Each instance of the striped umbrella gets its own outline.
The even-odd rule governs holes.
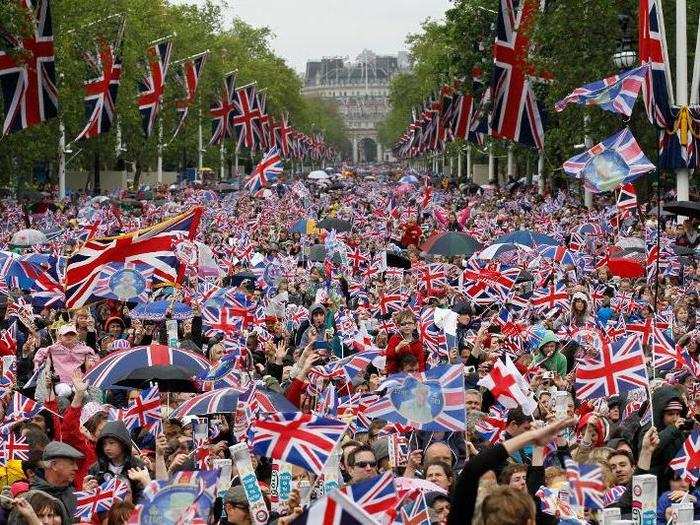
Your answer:
[[[180,419],[186,416],[199,416],[222,413],[235,413],[237,407],[240,391],[234,388],[221,388],[197,395],[181,404],[172,414],[172,418]]]
[[[85,374],[85,379],[88,385],[105,389],[114,385],[119,381],[125,379],[134,371],[141,368],[157,366],[161,367],[174,366],[190,373],[193,377],[206,375],[210,365],[206,359],[197,353],[178,348],[174,348],[157,344],[148,345],[112,353],[103,358]]]

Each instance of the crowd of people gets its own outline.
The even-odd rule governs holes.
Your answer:
[[[3,262],[0,302],[3,406],[0,524],[129,523],[303,524],[333,490],[330,481],[375,523],[512,524],[601,522],[601,507],[619,508],[622,518],[633,515],[632,476],[653,473],[658,481],[657,524],[674,519],[675,503],[690,502],[700,520],[699,463],[696,457],[673,469],[673,463],[700,423],[700,332],[696,324],[700,286],[698,221],[658,213],[654,198],[622,210],[610,196],[598,195],[591,210],[563,191],[543,196],[531,187],[438,187],[427,174],[400,169],[386,177],[343,178],[321,185],[292,176],[254,194],[189,187],[55,202],[49,194],[31,211],[9,198],[2,201],[4,224],[0,226]],[[178,282],[151,287],[152,274],[141,271],[142,283],[100,277],[106,296],[96,292],[71,308],[64,281],[77,251],[91,249],[90,241],[149,227],[198,207],[203,210],[195,233],[171,246],[179,267]],[[190,378],[191,388],[179,389],[166,380],[136,387],[96,385],[91,371],[113,357],[157,344],[178,348],[208,362],[207,374]],[[262,454],[263,422],[281,414],[290,421],[345,423],[331,447],[319,468],[304,468],[297,454],[272,445]],[[152,502],[171,485],[209,471],[233,458],[232,468],[217,471],[216,490],[206,505],[198,494],[169,514]],[[595,383],[588,372],[623,345],[644,352],[641,366]],[[179,415],[197,394],[219,388],[234,388],[239,394],[235,410]],[[130,408],[144,405],[157,385],[155,420],[132,422]],[[42,242],[18,247],[11,240],[26,224],[48,235]],[[247,443],[258,499],[235,452],[237,443]],[[601,486],[580,492],[574,476],[594,468]],[[160,316],[140,317],[138,308],[158,301],[166,305]],[[457,390],[440,382],[457,368]],[[352,488],[373,485],[378,493],[371,497]],[[287,492],[279,487],[286,468],[292,479]],[[415,175],[416,182],[400,182],[403,175]]]

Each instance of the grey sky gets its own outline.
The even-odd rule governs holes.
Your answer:
[[[348,56],[354,59],[364,48],[371,49],[379,54],[395,54],[400,50],[406,49],[404,42],[407,34],[418,30],[422,21],[428,17],[441,18],[450,4],[448,0],[229,0],[230,8],[226,14],[228,18],[235,15],[255,26],[268,26],[277,36],[272,42],[273,49],[292,67],[299,72],[304,72],[306,60],[326,56]],[[175,0],[179,2],[193,0]]]

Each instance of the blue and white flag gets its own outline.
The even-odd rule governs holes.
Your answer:
[[[555,104],[556,111],[561,113],[570,103],[589,106],[594,105],[611,112],[621,114],[627,117],[631,116],[634,105],[645,78],[651,66],[647,63],[641,66],[579,87],[567,96]]]
[[[578,178],[583,177],[585,186],[595,193],[610,191],[625,183],[632,182],[645,173],[655,170],[656,168],[644,154],[628,127],[597,144],[587,151],[571,158],[564,163],[563,167],[565,174]]]
[[[369,419],[378,418],[394,423],[411,426],[418,430],[437,431],[466,431],[466,418],[464,400],[464,366],[460,365],[440,365],[422,373],[412,374],[403,373],[391,375],[388,380],[397,383],[385,395],[366,409],[365,414]]]

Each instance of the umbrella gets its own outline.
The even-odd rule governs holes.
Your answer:
[[[528,246],[533,248],[537,245],[550,245],[557,246],[560,242],[549,236],[528,230],[519,230],[503,235],[495,240],[494,243],[515,243]]]
[[[256,387],[255,396],[259,409],[263,412],[270,413],[281,412],[279,413],[299,411],[284,395],[267,387]]]
[[[166,319],[166,312],[170,309],[172,313],[171,318],[177,320],[190,319],[193,315],[192,309],[184,303],[176,302],[172,302],[168,300],[159,300],[151,302],[139,304],[133,309],[130,315],[133,318],[144,320],[158,321]]]
[[[574,254],[570,250],[563,246],[543,246],[538,248],[538,251],[541,256],[563,265],[569,265],[574,266],[576,262]]]
[[[645,273],[645,268],[642,262],[631,258],[620,257],[618,258],[612,258],[608,260],[607,266],[610,272],[615,276],[626,278],[637,278],[644,277]]]
[[[160,367],[176,367],[185,371],[189,377],[205,376],[210,367],[208,361],[202,356],[196,353],[179,348],[174,348],[157,344],[152,344],[148,346],[141,346],[126,350],[111,353],[102,359],[85,373],[85,381],[89,385],[101,388],[108,388],[122,380],[130,380],[129,375],[138,369]]]
[[[402,184],[415,184],[419,183],[419,181],[417,177],[413,175],[405,175],[398,181]]]
[[[329,231],[331,230],[335,230],[338,232],[344,232],[352,230],[352,224],[348,221],[340,219],[330,218],[325,218],[318,223],[318,228],[324,229]]]
[[[234,388],[222,388],[200,394],[184,402],[172,413],[171,418],[180,419],[186,416],[199,416],[222,413],[235,413],[237,407],[240,391]]]
[[[246,280],[250,280],[256,283],[258,276],[250,270],[244,270],[234,275],[231,279],[231,286],[239,286],[242,282]]]
[[[34,229],[23,229],[16,232],[12,237],[10,243],[11,245],[20,246],[31,246],[47,242],[47,236],[41,231]]]
[[[530,252],[533,250],[528,246],[516,243],[495,243],[485,248],[478,253],[478,258],[485,260],[491,260],[505,253],[516,250],[522,250]]]
[[[677,201],[675,202],[671,202],[664,205],[664,210],[673,214],[695,218],[700,218],[700,202],[682,201]]]
[[[315,219],[300,219],[290,228],[290,232],[296,232],[304,234],[313,234],[317,232],[317,227]]]
[[[462,232],[447,232],[435,234],[425,241],[422,247],[422,251],[428,254],[450,256],[464,255],[469,256],[480,250],[482,246],[477,240]]]
[[[197,385],[188,371],[182,367],[170,365],[155,365],[136,369],[131,372],[124,378],[116,382],[115,386],[139,389],[143,389],[148,388],[150,384],[157,383],[161,392],[199,392]]]
[[[392,252],[386,252],[386,263],[388,267],[394,267],[398,268],[411,269],[411,263],[410,259],[400,254]]]
[[[309,260],[313,262],[325,262],[326,250],[325,245],[321,244],[317,244],[311,246],[309,250]],[[331,259],[334,263],[338,264],[342,264],[342,259],[340,254],[336,252],[333,255]]]
[[[106,202],[110,200],[108,196],[103,195],[99,195],[90,199],[90,203],[95,204],[100,204]]]
[[[309,173],[308,178],[314,180],[329,179],[330,177],[325,171],[321,170],[317,170]]]

